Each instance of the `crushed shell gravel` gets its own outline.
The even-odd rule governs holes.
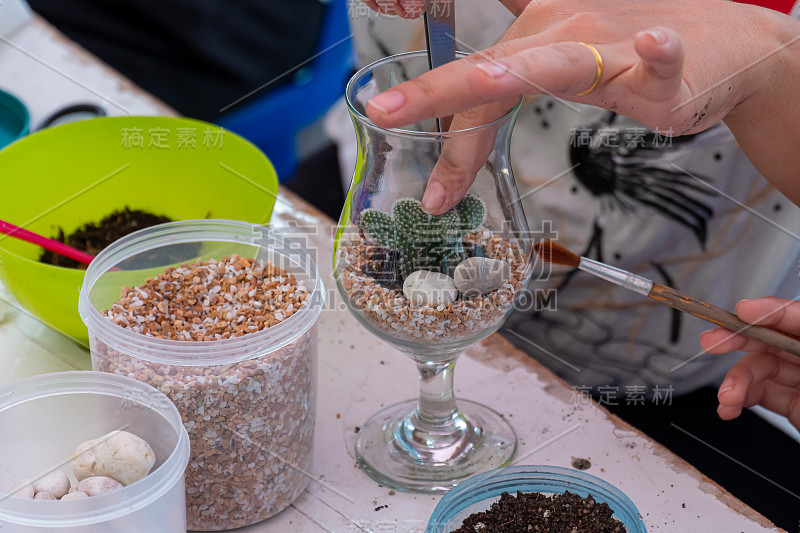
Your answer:
[[[255,351],[251,360],[214,366],[183,366],[154,363],[131,353],[121,353],[95,338],[91,342],[95,369],[130,376],[158,388],[177,405],[190,437],[191,457],[186,472],[187,521],[189,530],[212,531],[244,527],[274,515],[290,505],[308,485],[312,459],[316,398],[317,329],[316,324],[292,343],[268,354]],[[106,312],[108,319],[119,325],[148,336],[181,341],[222,340],[265,329],[291,317],[307,300],[308,290],[289,273],[269,263],[260,264],[251,259],[234,256],[217,261],[211,260],[168,270],[137,287],[124,287],[119,301]]]
[[[340,243],[339,270],[343,286],[353,307],[360,311],[369,322],[393,337],[415,342],[429,342],[441,339],[453,340],[470,338],[481,332],[498,324],[512,307],[526,277],[528,262],[516,243],[509,238],[497,237],[488,230],[479,230],[464,237],[465,242],[482,245],[486,257],[505,260],[511,267],[511,278],[497,290],[482,296],[471,298],[461,298],[451,304],[434,307],[423,305],[415,305],[406,298],[402,291],[385,287],[363,272],[363,268],[371,259],[373,246],[364,237]]]

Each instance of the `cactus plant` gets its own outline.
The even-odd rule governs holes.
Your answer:
[[[403,279],[415,271],[422,269],[450,274],[457,264],[466,257],[462,240],[463,235],[472,231],[484,222],[486,210],[484,202],[476,196],[466,195],[456,207],[441,215],[430,215],[424,212],[419,201],[408,198],[398,200],[393,206],[391,215],[372,208],[363,210],[358,220],[358,225],[368,240],[376,244],[399,252],[401,257],[401,270]]]

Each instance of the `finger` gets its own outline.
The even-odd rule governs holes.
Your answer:
[[[463,97],[466,88],[465,79],[480,61],[512,54],[534,44],[530,37],[502,43],[464,58],[450,62],[410,80],[399,84],[370,99],[365,106],[368,118],[378,126],[387,127],[398,127],[417,122],[422,119],[411,118],[417,116],[424,118],[450,116],[467,109],[476,107],[487,102],[475,94],[470,100]],[[456,105],[447,105],[450,98],[461,98]]]
[[[738,417],[741,413],[743,409],[741,406],[728,406],[718,405],[717,410],[718,416],[723,420],[732,420]]]
[[[791,333],[800,331],[800,301],[788,300],[775,297],[766,297],[750,300],[743,300],[738,303],[736,308],[737,314],[745,322],[773,327]]]
[[[500,0],[503,5],[513,14],[518,17],[522,12],[530,3],[531,0]]]
[[[753,376],[747,371],[740,366],[736,366],[743,361],[740,361],[727,372],[726,376],[721,384],[717,395],[720,406],[730,409],[741,409],[744,405],[748,395],[752,395],[755,389],[751,390],[751,386],[753,383]]]
[[[441,214],[453,207],[468,190],[477,172],[485,162],[493,147],[495,131],[485,131],[478,135],[446,142],[430,180],[422,201],[423,209],[430,214]],[[575,43],[565,43],[561,45],[550,45],[548,50],[534,47],[534,53],[527,53],[526,47],[531,44],[531,38],[493,48],[484,58],[491,61],[479,64],[477,68],[493,77],[492,67],[501,68],[500,75],[508,73],[516,60],[525,66],[530,62],[538,64],[541,77],[553,84],[558,84],[561,76],[574,76],[574,63],[584,60],[589,62],[584,70],[590,70],[590,76],[569,90],[583,90],[594,82],[597,70],[595,55],[586,46]],[[399,124],[391,124],[391,109],[402,107],[406,97],[402,92],[402,86],[410,87],[411,97],[423,105],[436,105],[441,102],[432,91],[438,90],[457,91],[456,87],[446,89],[441,86],[457,78],[458,73],[470,75],[470,62],[463,62],[448,69],[456,74],[440,76],[441,83],[429,81],[434,71],[408,83],[397,86],[398,92],[390,91],[369,101],[379,109],[367,109],[371,119],[381,125],[390,126]],[[456,115],[451,130],[471,128],[487,124],[505,113],[513,106],[520,94],[531,89],[531,85],[524,75],[511,70],[511,74],[518,83],[518,88],[511,91],[511,98],[503,98],[498,102],[476,107]],[[519,48],[524,51],[498,61],[490,57]],[[437,116],[444,114],[429,108],[420,112]],[[394,118],[401,124],[414,118]],[[550,64],[537,60],[539,56],[550,59]],[[482,94],[479,101],[495,99]],[[416,99],[413,95],[414,91],[423,96]],[[560,53],[556,52],[559,47],[565,50]]]
[[[468,190],[477,172],[491,152],[496,132],[483,130],[474,135],[445,141],[442,147],[442,152],[433,171],[422,200],[423,209],[430,214],[441,214],[453,207]],[[387,91],[369,101],[366,109],[368,117],[378,125],[388,125],[387,118],[404,103],[406,91],[421,96],[421,100],[435,106],[426,108],[431,116],[446,116],[450,114],[437,113],[435,105],[441,101],[433,95],[433,91],[442,92],[455,91],[461,82],[453,81],[464,78],[479,60],[476,55],[484,58],[511,53],[529,45],[528,41],[520,40],[513,43],[499,44],[478,54],[445,65],[407,83],[399,85],[400,89]],[[516,102],[512,100],[484,105],[455,114],[448,131],[463,130],[485,125],[506,113]],[[403,122],[403,118],[394,117],[396,122]]]
[[[739,416],[743,408],[755,405],[761,405],[770,410],[788,417],[796,427],[800,421],[800,365],[788,362],[769,354],[758,353],[745,356],[730,369],[719,389],[718,396],[720,404],[717,410],[719,416],[724,420],[730,420]]]
[[[800,363],[800,359],[794,355],[762,342],[734,333],[722,328],[716,328],[703,333],[700,337],[700,341],[701,345],[706,352],[710,354],[722,354],[737,351],[766,353],[784,360],[791,364],[796,364]]]
[[[479,170],[485,163],[492,150],[497,131],[483,131],[461,140],[444,144],[441,156],[436,165],[427,186],[422,201],[423,210],[429,214],[436,215],[444,213],[456,205],[469,189]],[[454,115],[449,131],[466,130],[486,125],[501,117],[515,105],[518,100],[512,99],[499,102],[486,104]],[[478,56],[478,61],[508,52],[518,47],[521,43],[514,43],[510,45],[498,44],[490,50],[474,54],[472,61]],[[527,6],[530,0],[500,0],[516,16]],[[511,39],[509,30],[501,39],[501,44]]]
[[[469,79],[470,83],[479,94],[488,98],[527,94],[550,94],[574,99],[576,95],[583,92],[595,82],[598,69],[597,59],[589,47],[583,44],[571,42],[562,42],[524,49],[510,56],[496,60],[479,63]],[[594,47],[603,59],[603,77],[607,79],[616,75],[615,69],[609,67],[609,61],[615,62],[614,55],[609,51],[619,49],[618,45],[598,45]]]
[[[678,33],[666,27],[655,27],[639,33],[634,37],[634,47],[641,60],[634,66],[626,80],[626,84],[636,93],[652,101],[658,102],[673,99],[679,92],[683,85],[682,77],[684,57],[683,45]]]
[[[436,215],[444,213],[456,205],[469,189],[479,170],[486,162],[492,152],[499,126],[486,126],[510,110],[515,105],[516,101],[489,104],[455,115],[450,128],[451,132],[467,130],[474,130],[470,133],[457,134],[444,142],[440,156],[431,175],[422,200],[422,208],[429,214]]]
[[[715,328],[702,333],[699,338],[701,346],[706,353],[715,354],[722,354],[735,351],[776,353],[781,351],[770,345],[728,330],[723,328]]]
[[[785,416],[794,427],[800,430],[800,393],[797,389],[785,386],[769,381],[763,383],[763,387],[760,400],[758,404],[767,409],[780,415]]]
[[[510,55],[529,47],[538,46],[551,40],[558,40],[559,35],[558,31],[550,31],[534,36],[524,37],[501,42],[485,50],[477,52],[456,61],[452,61],[422,75],[397,85],[367,101],[366,110],[368,118],[379,126],[390,127],[395,124],[400,125],[412,124],[418,120],[403,123],[410,109],[406,107],[409,100],[416,106],[425,105],[417,114],[424,118],[449,116],[487,102],[478,97],[473,98],[473,105],[452,104],[448,113],[441,107],[452,96],[458,95],[466,89],[465,78],[475,69],[475,65],[481,62],[490,61]]]
[[[737,418],[741,413],[745,406],[757,404],[763,395],[763,382],[753,384],[751,375],[735,365],[728,372],[719,389],[717,395],[719,403],[717,410],[718,416],[724,420],[731,420]]]
[[[563,42],[530,47],[534,43],[546,40],[545,33],[538,36],[503,43],[504,51],[512,51],[511,55],[496,57],[500,50],[492,49],[443,66],[394,87],[390,90],[374,97],[368,102],[367,112],[370,119],[381,127],[398,127],[434,116],[446,116],[487,103],[520,97],[527,94],[550,94],[588,103],[600,102],[603,83],[588,97],[578,98],[574,96],[592,86],[597,70],[595,55],[584,44]],[[604,61],[603,79],[612,79],[635,63],[636,55],[630,44],[596,45]]]
[[[773,355],[764,353],[753,353],[744,356],[729,370],[719,389],[718,396],[720,404],[728,406],[741,406],[761,399],[749,397],[753,385],[768,381],[787,387],[798,387],[800,383],[800,365],[791,363]]]
[[[768,381],[755,384],[750,391],[746,402],[740,405],[718,405],[717,412],[722,420],[731,420],[737,418],[741,413],[744,407],[759,405],[773,412],[786,417],[793,426],[800,430],[800,391]]]

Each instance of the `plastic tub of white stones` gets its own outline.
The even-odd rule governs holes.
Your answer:
[[[177,405],[191,440],[192,455],[186,473],[186,498],[188,529],[203,531],[225,530],[246,526],[270,517],[289,506],[306,488],[312,459],[316,401],[317,319],[324,302],[323,286],[316,265],[305,245],[266,227],[229,220],[198,220],[169,223],[139,231],[117,241],[100,253],[87,269],[79,304],[81,316],[88,328],[94,369],[133,377],[159,389]]]
[[[184,471],[189,459],[189,439],[177,409],[162,393],[147,385],[126,377],[96,372],[65,372],[38,376],[16,382],[0,390],[0,524],[2,533],[73,533],[144,532],[181,533],[186,531]],[[72,474],[70,458],[77,445],[117,430],[131,432],[149,443],[155,455],[155,464],[144,478],[110,492],[70,501],[38,501],[24,496],[16,487],[39,480],[57,469],[70,476],[73,487],[77,481]]]

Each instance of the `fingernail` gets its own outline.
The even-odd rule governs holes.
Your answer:
[[[367,104],[372,106],[384,113],[391,113],[398,110],[403,105],[405,98],[402,92],[389,90],[376,96],[369,100]]]
[[[743,305],[748,306],[750,301],[753,301],[750,299],[743,299],[739,301],[738,301],[735,307],[738,315],[739,311],[739,309],[741,305]]]
[[[658,45],[663,45],[667,41],[667,37],[665,33],[660,30],[647,30],[646,33],[650,35],[654,39]]]
[[[701,346],[702,347],[704,343],[704,337],[708,334],[709,334],[711,330],[707,330],[700,334],[699,339]]]
[[[424,211],[429,214],[435,213],[437,211],[441,208],[445,201],[445,190],[441,183],[437,181],[433,181],[429,183],[422,200],[422,206]]]
[[[507,68],[502,64],[494,62],[481,62],[476,65],[476,69],[477,68],[485,72],[489,77],[494,79],[503,76],[507,72]]]
[[[718,393],[718,396],[725,392],[729,391],[734,389],[735,382],[733,377],[726,377],[720,386]]]

